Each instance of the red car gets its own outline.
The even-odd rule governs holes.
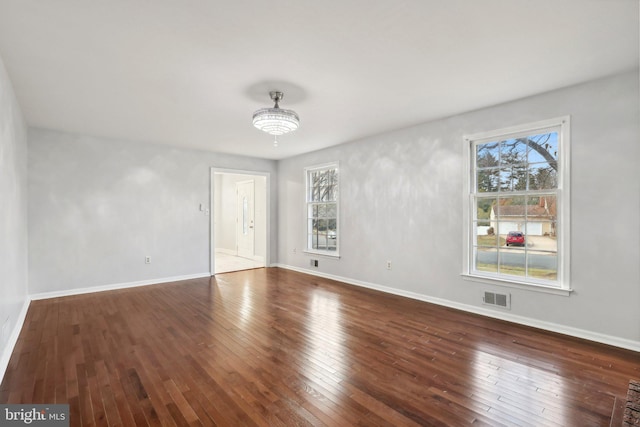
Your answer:
[[[524,233],[523,233],[519,231],[510,231],[507,236],[506,239],[506,246],[515,245],[520,246],[524,246],[525,244],[525,238]]]

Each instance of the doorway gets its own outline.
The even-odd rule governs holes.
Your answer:
[[[260,174],[256,172],[246,172],[212,169],[212,217],[213,223],[211,241],[211,268],[213,274],[265,267],[268,260],[268,193],[267,188],[268,174]]]

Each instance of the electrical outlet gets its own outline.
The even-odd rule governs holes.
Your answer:
[[[310,262],[310,266],[314,267],[318,267],[318,260],[316,259],[311,259]]]
[[[387,262],[386,260],[386,268],[387,270],[391,270],[392,268],[392,262],[388,260]]]
[[[151,256],[145,256],[145,264],[151,264]]]

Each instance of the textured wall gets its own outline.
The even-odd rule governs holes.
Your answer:
[[[209,235],[210,218],[198,209],[201,203],[210,206],[210,168],[214,167],[275,173],[276,165],[273,161],[187,150],[174,149],[161,146],[82,136],[46,130],[29,129],[29,280],[31,293],[61,291],[205,273],[209,272]],[[146,255],[152,256],[152,263],[147,265],[143,262]],[[272,237],[276,235],[276,222],[271,224]],[[271,191],[275,209],[275,187]],[[275,255],[275,238],[270,247]]]
[[[340,161],[341,259],[321,258],[318,271],[469,306],[481,306],[481,293],[487,286],[462,279],[463,183],[466,172],[463,163],[463,135],[470,134],[567,115],[571,115],[572,149],[571,227],[572,239],[572,286],[575,292],[568,297],[516,289],[505,289],[513,295],[510,314],[633,341],[640,345],[640,312],[637,308],[640,297],[640,223],[640,181],[638,177],[640,150],[638,75],[636,71],[413,127],[372,137],[282,161],[279,165],[279,264],[308,269],[308,257],[299,250],[304,247],[304,167],[332,161]],[[385,260],[393,261],[393,270],[385,270]]]
[[[27,298],[28,289],[27,280],[27,129],[3,63],[0,58],[0,329],[0,358],[7,363],[9,354],[5,354],[11,332],[16,326],[20,312]],[[4,371],[5,363],[0,363],[0,379]]]

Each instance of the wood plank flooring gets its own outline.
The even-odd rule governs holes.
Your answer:
[[[211,279],[200,279],[33,302],[0,390],[0,403],[70,403],[71,426],[131,426],[135,425],[302,426],[457,426],[471,424],[489,426],[609,426],[615,401],[624,400],[630,378],[640,379],[640,354],[550,333],[277,268],[223,274]]]

